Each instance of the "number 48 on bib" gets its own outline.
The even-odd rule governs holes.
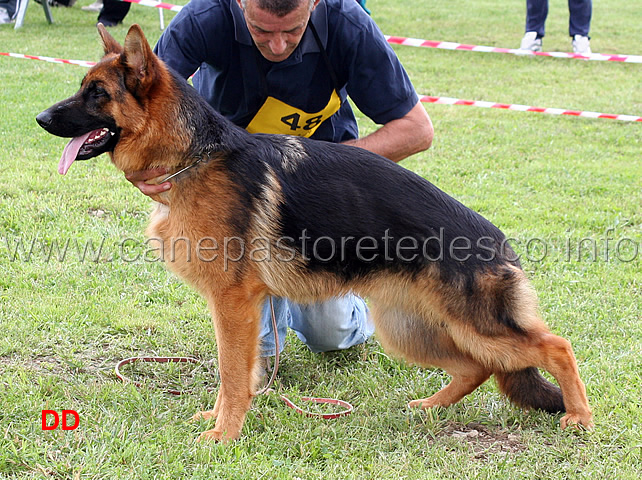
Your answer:
[[[318,112],[313,113],[309,113],[291,106],[273,97],[268,97],[264,104],[246,128],[247,132],[254,133],[285,134],[307,137],[312,136],[317,129],[322,123],[339,110],[341,103],[339,95],[333,90],[330,100],[324,109]]]

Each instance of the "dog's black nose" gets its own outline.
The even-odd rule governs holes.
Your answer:
[[[37,115],[36,120],[41,127],[46,129],[46,128],[50,126],[52,121],[52,115],[48,112],[50,111],[46,110]]]

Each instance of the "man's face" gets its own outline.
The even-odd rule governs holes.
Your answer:
[[[305,31],[311,12],[309,0],[302,0],[297,8],[285,16],[281,17],[259,8],[255,0],[247,0],[245,10],[241,4],[241,0],[236,0],[243,10],[247,26],[254,41],[261,54],[271,62],[280,62],[288,58],[297,47]],[[313,4],[315,8],[319,0]]]

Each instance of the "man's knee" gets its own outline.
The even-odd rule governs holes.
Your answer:
[[[311,305],[301,305],[298,312],[292,314],[290,326],[301,340],[315,353],[320,352],[346,349],[366,341],[372,334],[374,329],[368,317],[368,309],[363,299],[350,295]]]

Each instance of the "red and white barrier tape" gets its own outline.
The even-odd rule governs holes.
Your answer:
[[[433,41],[422,39],[385,35],[386,40],[390,43],[394,44],[417,47],[433,48],[451,50],[458,50],[491,53],[501,53],[528,56],[539,56],[587,60],[604,61],[612,61],[630,63],[642,63],[642,55],[626,55],[604,54],[595,53],[587,56],[574,53],[558,52],[536,52],[478,45],[472,45],[440,41]],[[126,2],[139,4],[145,6],[170,10],[176,12],[178,12],[184,7],[162,2],[157,2],[153,0],[120,0]]]
[[[40,60],[53,63],[64,64],[70,64],[77,65],[85,67],[90,67],[96,64],[96,62],[92,62],[77,60],[69,60],[43,56],[27,55],[14,53],[10,53],[0,52],[0,56],[5,56],[15,58],[34,60]]]
[[[162,2],[158,2],[153,0],[120,0],[125,1],[129,3],[136,3],[145,6],[163,9],[169,10],[174,12],[178,12],[184,7],[180,6]]]
[[[450,105],[459,105],[501,109],[526,112],[547,113],[545,114],[576,116],[580,117],[606,119],[634,122],[642,122],[642,117],[638,116],[617,114],[610,114],[587,111],[570,110],[555,108],[546,108],[515,104],[509,104],[481,101],[465,100],[447,97],[420,96],[420,101],[426,103],[430,103]]]
[[[612,114],[554,108],[547,108],[530,106],[515,104],[508,104],[492,102],[466,100],[447,97],[420,96],[421,102],[451,105],[460,105],[502,109],[517,111],[533,112],[560,115],[576,116],[589,118],[610,119],[633,122],[642,122],[642,117],[638,116],[618,114]],[[88,67],[95,65],[95,62],[62,59],[50,57],[0,52],[0,55],[9,57],[45,61],[60,64],[70,64]]]
[[[642,63],[642,55],[611,55],[595,53],[587,56],[574,53],[556,52],[535,52],[517,49],[513,49],[485,46],[464,44],[449,42],[433,41],[421,39],[390,36],[384,36],[389,43],[394,44],[417,47],[435,48],[449,50],[458,50],[491,53],[502,53],[526,56],[539,56],[601,61],[613,61],[629,63]]]

